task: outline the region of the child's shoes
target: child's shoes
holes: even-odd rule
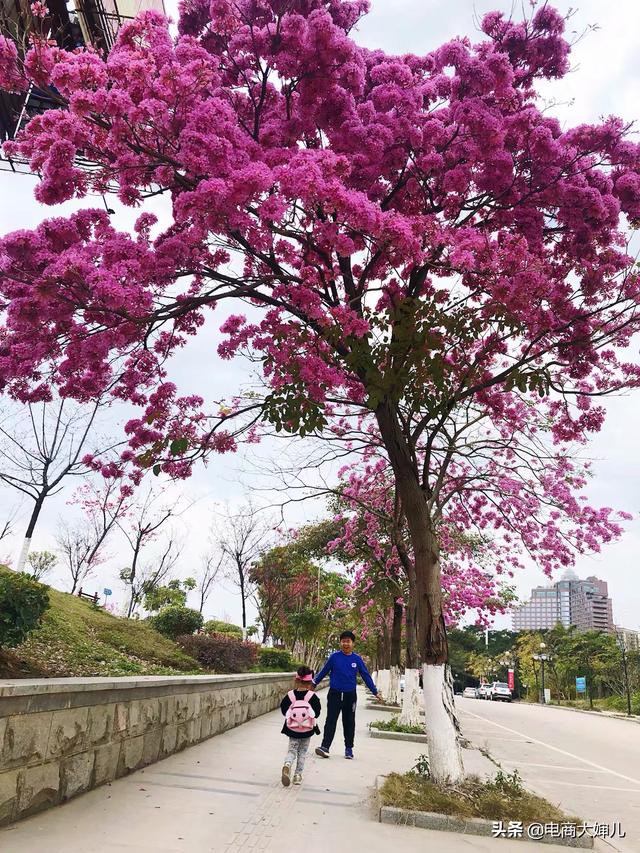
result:
[[[290,764],[285,763],[282,768],[281,779],[283,786],[288,787],[291,781],[291,768]],[[295,783],[295,776],[294,781]]]
[[[300,785],[302,781],[302,774],[300,773],[295,773],[293,777],[293,784],[296,785]]]

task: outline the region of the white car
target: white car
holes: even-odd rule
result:
[[[477,698],[482,699],[488,699],[488,692],[490,685],[486,684],[481,684],[477,689]]]
[[[508,685],[503,682],[493,682],[487,689],[487,698],[493,701],[503,701],[512,702],[512,693]]]
[[[477,688],[471,687],[466,687],[462,693],[463,697],[470,698],[478,698],[478,693]]]

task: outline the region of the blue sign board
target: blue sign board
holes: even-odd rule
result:
[[[106,596],[108,596],[112,595],[112,590],[107,588],[104,588],[103,590],[103,594]]]
[[[576,677],[576,692],[586,693],[586,677]]]

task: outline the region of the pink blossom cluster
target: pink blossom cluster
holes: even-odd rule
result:
[[[5,151],[26,157],[41,177],[35,196],[49,206],[115,188],[122,202],[142,211],[134,235],[119,232],[105,212],[88,208],[0,240],[0,390],[22,400],[46,399],[53,382],[60,394],[84,400],[106,392],[141,407],[127,425],[128,447],[121,463],[187,477],[197,456],[234,450],[243,430],[256,441],[260,416],[293,433],[329,428],[351,448],[369,439],[390,449],[394,442],[378,428],[390,410],[426,494],[435,489],[429,508],[451,559],[469,562],[460,532],[505,536],[497,567],[507,572],[517,565],[516,534],[548,571],[571,560],[561,522],[568,521],[573,546],[592,550],[620,533],[613,511],[588,509],[576,496],[583,474],[563,457],[603,425],[598,394],[639,385],[640,369],[622,358],[640,324],[640,279],[625,246],[624,227],[640,220],[640,150],[627,122],[612,116],[596,124],[564,127],[540,105],[535,86],[568,73],[569,51],[562,15],[543,2],[521,21],[493,12],[483,18],[478,43],[456,38],[424,55],[395,56],[359,46],[352,30],[369,5],[362,0],[183,0],[177,38],[158,12],[145,12],[121,30],[114,48],[106,58],[91,50],[66,53],[38,37],[23,60],[8,41],[0,39],[0,86],[18,92],[31,83],[50,90],[61,107],[33,117]],[[207,309],[232,300],[219,357],[247,352],[260,362],[269,393],[262,407],[237,404],[221,413],[197,395],[183,396],[167,377],[167,359],[202,329]],[[150,207],[158,193],[170,199],[172,222],[153,238]],[[460,419],[477,424],[469,452],[455,439]],[[373,546],[376,516],[361,519]],[[481,573],[468,585],[484,595]],[[236,304],[252,306],[250,323]],[[375,561],[394,556],[373,548]]]

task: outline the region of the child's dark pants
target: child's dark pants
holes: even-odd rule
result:
[[[322,747],[329,749],[335,735],[338,718],[342,712],[342,722],[344,734],[345,748],[353,748],[355,731],[355,715],[357,699],[356,691],[343,692],[330,688],[328,692],[327,703],[327,713],[323,735]]]

